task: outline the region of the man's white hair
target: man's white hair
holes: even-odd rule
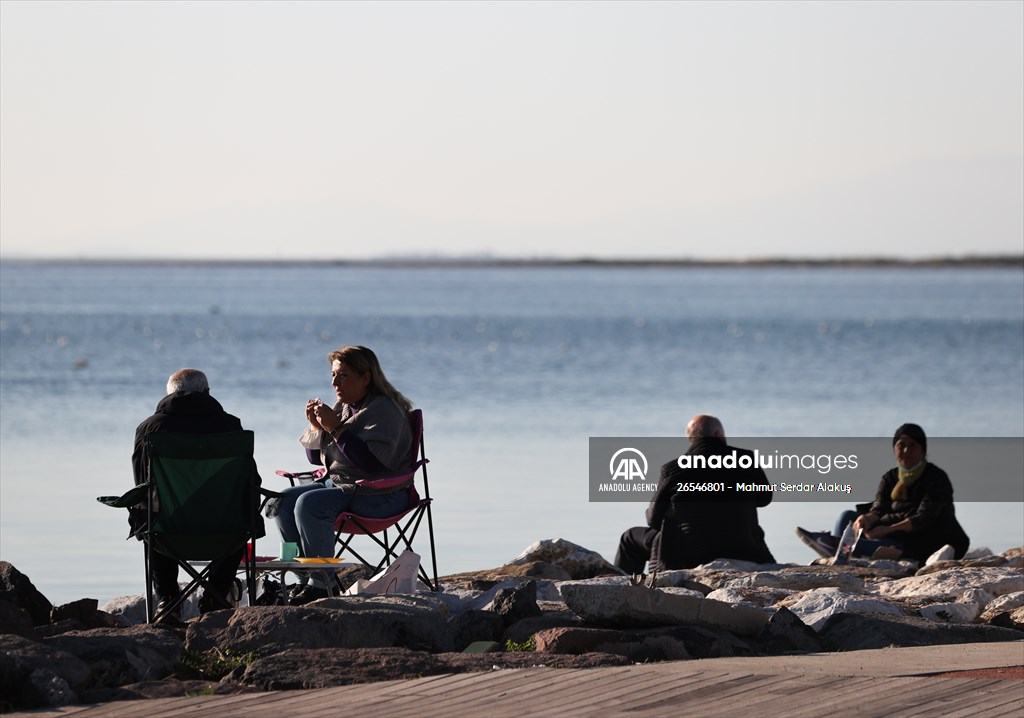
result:
[[[173,373],[169,378],[167,382],[167,394],[189,391],[194,392],[209,391],[209,384],[206,376],[202,371],[191,368],[183,368]]]

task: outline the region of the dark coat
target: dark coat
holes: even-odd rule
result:
[[[219,402],[207,392],[176,392],[161,399],[154,414],[137,426],[132,461],[135,485],[145,483],[147,478],[148,454],[146,444],[146,435],[158,431],[188,434],[214,434],[243,430],[239,418],[225,412]],[[145,527],[145,510],[132,509],[128,514],[133,535]],[[258,488],[262,483],[254,460],[252,471],[255,484]],[[261,516],[258,522],[257,536],[265,535]]]
[[[953,500],[953,489],[949,476],[940,468],[928,462],[923,473],[908,490],[907,501],[892,501],[891,493],[898,481],[898,468],[893,468],[883,476],[869,512],[879,516],[880,524],[893,525],[907,518],[912,522],[913,530],[908,533],[897,533],[890,536],[904,543],[904,554],[923,563],[930,555],[947,544],[953,545],[956,558],[961,558],[969,548],[969,538],[956,518]]]
[[[758,522],[757,508],[767,506],[772,500],[772,491],[743,492],[734,490],[737,483],[768,485],[768,479],[759,467],[727,469],[695,468],[681,469],[674,460],[662,466],[657,494],[647,509],[648,525],[661,531],[652,549],[652,561],[662,569],[690,568],[720,558],[729,558],[761,563],[775,563],[774,559],[764,540],[764,533]],[[752,452],[728,446],[722,440],[705,438],[692,443],[686,454],[705,456],[753,456]],[[678,491],[677,484],[723,484],[724,488],[710,492]]]

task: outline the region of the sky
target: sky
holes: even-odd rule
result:
[[[1024,2],[918,2],[88,2],[0,2],[0,258],[349,259],[434,256],[568,258],[929,257],[1024,253]]]

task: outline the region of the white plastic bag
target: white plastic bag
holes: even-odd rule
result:
[[[359,579],[345,591],[345,595],[368,594],[384,595],[389,594],[408,594],[415,593],[417,589],[417,577],[421,557],[410,550],[406,550],[390,565],[370,579]]]

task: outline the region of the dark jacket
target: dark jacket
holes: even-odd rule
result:
[[[161,399],[154,414],[137,426],[132,461],[135,485],[144,483],[147,479],[148,454],[146,444],[146,435],[158,431],[189,434],[214,434],[243,430],[239,418],[225,412],[219,402],[207,392],[176,392]],[[145,526],[145,510],[130,510],[129,520],[133,534]],[[261,479],[253,460],[252,473],[256,487],[261,486]],[[257,536],[264,536],[264,527],[259,517]]]
[[[652,561],[662,569],[690,568],[720,558],[729,558],[761,563],[775,563],[774,559],[764,540],[764,533],[758,522],[757,508],[766,506],[772,501],[772,492],[768,490],[745,492],[734,489],[737,483],[767,485],[768,481],[762,469],[755,466],[745,469],[680,468],[675,460],[662,466],[658,490],[647,511],[648,524],[653,528],[661,528],[652,550]],[[692,443],[686,454],[693,456],[747,456],[753,458],[752,452],[731,447],[716,438],[704,438]],[[723,486],[711,491],[678,491],[677,484],[719,484]]]
[[[891,493],[898,481],[898,468],[893,468],[883,476],[869,513],[879,516],[881,524],[892,525],[908,518],[912,523],[913,529],[910,533],[895,533],[891,537],[904,543],[904,554],[921,562],[946,544],[953,545],[956,558],[961,558],[969,548],[969,538],[956,518],[953,500],[953,488],[948,475],[940,468],[928,462],[923,473],[908,490],[907,501],[892,501]]]

